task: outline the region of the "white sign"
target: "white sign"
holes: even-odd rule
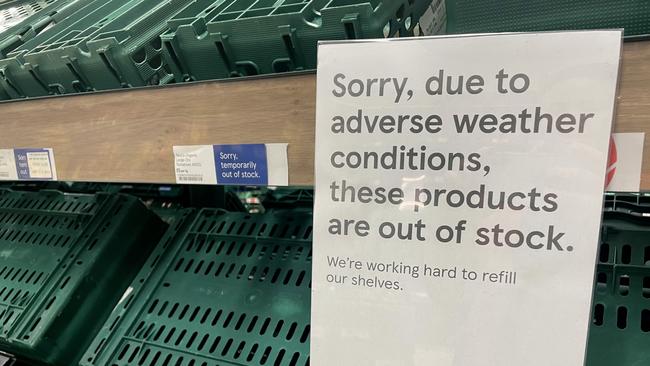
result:
[[[645,134],[643,133],[617,133],[612,135],[612,140],[610,148],[610,153],[606,183],[606,190],[616,192],[638,192],[640,189],[640,185]]]
[[[176,182],[180,184],[202,184],[276,186],[288,186],[288,161],[287,152],[288,144],[276,144],[205,145],[183,146],[174,146],[175,168]]]
[[[517,366],[582,365],[585,353],[606,168],[616,90],[622,34],[618,30],[469,36],[321,44],[319,48],[316,137],[316,177],[311,352],[311,366]]]

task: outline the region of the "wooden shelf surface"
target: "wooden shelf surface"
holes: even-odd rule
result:
[[[172,148],[175,145],[258,143],[289,143],[289,163],[290,185],[312,185],[314,163],[315,73],[295,75],[242,80],[214,81],[155,88],[130,89],[108,92],[15,101],[0,103],[0,147],[50,147],[54,149],[59,179],[67,181],[170,183],[175,182]],[[617,132],[650,132],[650,41],[625,43],[622,74],[615,128]],[[646,138],[642,180],[642,190],[650,190],[650,138]]]

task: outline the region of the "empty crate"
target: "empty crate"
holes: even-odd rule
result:
[[[309,211],[285,211],[261,215],[252,215],[207,209],[197,212],[181,211],[143,268],[129,288],[82,359],[81,365],[104,365],[108,366],[139,365],[157,366],[170,365],[251,365],[306,366],[309,359],[312,215]]]
[[[43,364],[62,366],[75,364],[112,309],[164,230],[166,226],[136,199],[125,195],[70,195],[55,191],[19,192],[4,189],[0,191],[0,296],[0,349]]]

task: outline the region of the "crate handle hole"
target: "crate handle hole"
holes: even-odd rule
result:
[[[604,305],[602,304],[596,304],[594,311],[594,313],[593,324],[597,326],[602,326],[604,322]]]
[[[632,254],[632,250],[630,245],[624,245],[622,248],[621,256],[621,260],[622,264],[630,264],[631,262]]]
[[[617,327],[620,329],[626,329],[627,327],[627,318],[628,312],[626,307],[622,306],[620,306],[617,311]]]
[[[162,48],[162,41],[160,37],[155,37],[150,43],[151,47],[157,51],[160,51]]]
[[[601,263],[607,263],[609,260],[609,256],[610,248],[609,244],[605,243],[603,243],[602,245],[601,243],[599,254],[599,259]]]
[[[641,321],[641,330],[644,332],[650,332],[650,310],[646,309],[645,308],[642,312]]]
[[[143,63],[146,59],[147,57],[146,50],[143,48],[141,48],[132,55],[132,59],[135,63],[139,64]]]
[[[148,62],[149,66],[155,70],[161,67],[162,65],[162,58],[160,54],[157,54],[157,55],[151,58]]]

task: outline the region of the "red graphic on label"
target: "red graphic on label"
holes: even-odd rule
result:
[[[613,138],[614,137],[610,137],[610,141],[609,154],[607,169],[605,186],[608,187],[615,175],[616,171],[617,155],[617,151],[615,142]]]

